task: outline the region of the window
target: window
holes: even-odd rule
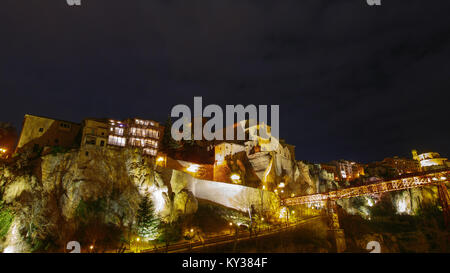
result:
[[[123,136],[124,130],[123,128],[117,127],[114,129],[114,132],[116,135]]]
[[[122,137],[114,136],[110,136],[109,135],[108,144],[118,146],[124,147],[126,143],[126,138]]]
[[[156,156],[157,152],[155,149],[145,148],[144,150],[144,154],[155,156]]]
[[[39,128],[39,132],[43,132],[44,130],[44,128]]]
[[[68,129],[71,127],[70,124],[66,123],[60,123],[60,127]]]
[[[94,145],[96,144],[96,139],[91,137],[87,137],[89,138],[86,138],[86,142],[84,143]]]

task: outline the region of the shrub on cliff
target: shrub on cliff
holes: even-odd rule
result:
[[[1,200],[0,202],[0,240],[2,240],[6,235],[12,222],[14,217],[11,211],[4,206]]]

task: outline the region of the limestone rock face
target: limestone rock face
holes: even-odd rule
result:
[[[29,236],[30,231],[29,227],[35,225],[43,228],[35,232],[40,239],[52,234],[58,234],[60,243],[65,242],[70,231],[77,224],[74,219],[81,202],[89,202],[102,201],[104,205],[104,221],[108,224],[124,227],[132,225],[141,199],[144,194],[148,194],[153,201],[156,214],[163,218],[173,220],[185,213],[194,213],[197,208],[197,201],[186,188],[186,178],[171,170],[156,170],[152,160],[131,149],[104,149],[95,147],[69,151],[65,153],[49,154],[33,161],[33,166],[14,168],[9,166],[0,168],[0,185],[4,190],[2,200],[15,211],[14,225],[11,225],[5,245],[0,245],[0,251],[7,249],[26,249],[25,237]]]
[[[296,182],[301,186],[300,190],[301,194],[307,195],[308,194],[314,194],[318,192],[317,186],[316,185],[317,183],[312,179],[310,174],[308,165],[300,161],[297,164],[297,168],[295,178]]]
[[[271,164],[270,164],[272,157],[269,152],[260,152],[248,156],[249,160],[256,174],[261,181],[265,180],[264,179],[264,175],[266,171],[266,169],[271,167]]]

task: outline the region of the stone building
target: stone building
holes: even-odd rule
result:
[[[418,161],[420,165],[421,170],[423,171],[440,169],[447,168],[447,166],[448,158],[441,157],[439,153],[434,152],[430,152],[424,153],[418,155],[416,150],[412,150],[413,159]]]
[[[327,172],[331,177],[332,174],[334,182],[339,180],[339,173],[338,173],[336,165],[332,164],[321,163],[320,165],[323,170]]]
[[[392,157],[394,158],[386,158],[381,162],[386,165],[391,167],[397,171],[398,175],[399,175],[418,172],[420,171],[420,166],[418,161],[410,159],[405,158],[401,158],[397,156]]]
[[[143,153],[147,155],[156,156],[160,145],[160,141],[163,133],[164,127],[157,122],[152,120],[146,120],[135,118],[127,119],[123,121],[111,120],[108,121],[108,140],[107,144],[111,146],[122,147],[135,147],[141,149]]]
[[[53,119],[45,117],[30,115],[26,114],[24,118],[22,129],[16,149],[16,151],[20,151],[24,149],[31,149],[36,150],[48,146],[57,146],[69,148],[78,146],[79,144],[77,138],[81,132],[81,125],[73,122]]]
[[[339,160],[337,161],[332,161],[332,163],[336,166],[340,180],[347,181],[351,181],[355,179],[361,177],[359,176],[364,175],[364,168],[361,164],[351,161],[343,160]]]
[[[83,130],[82,137],[81,146],[98,146],[103,147],[107,145],[109,132],[109,125],[107,119],[100,119],[91,118],[83,120]]]

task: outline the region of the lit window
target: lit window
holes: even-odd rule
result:
[[[109,136],[108,140],[108,144],[118,146],[124,147],[126,143],[126,138],[122,137],[114,136]]]
[[[114,131],[115,134],[121,136],[123,136],[124,130],[123,128],[117,127],[116,127]]]

